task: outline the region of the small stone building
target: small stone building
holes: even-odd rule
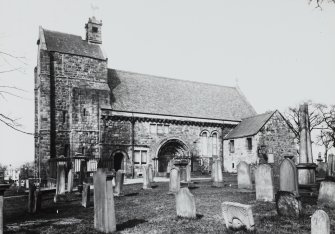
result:
[[[279,111],[273,111],[243,119],[240,124],[225,136],[224,141],[224,171],[231,172],[237,172],[237,166],[240,161],[244,161],[250,164],[254,164],[255,165],[263,163],[268,163],[274,166],[274,174],[278,175],[278,167],[285,156],[291,157],[295,160],[297,153],[296,144],[294,138],[294,134],[284,117],[283,117]]]
[[[141,166],[151,163],[158,175],[165,175],[168,170],[169,161],[176,156],[181,155],[193,157],[192,171],[208,168],[213,157],[223,158],[223,137],[244,118],[255,115],[255,111],[238,88],[152,76],[108,68],[108,58],[102,47],[102,22],[92,17],[86,25],[86,39],[83,40],[80,36],[47,30],[40,27],[38,42],[38,59],[35,71],[35,160],[41,179],[46,180],[49,176],[48,160],[62,156],[69,158],[80,155],[90,158],[87,165],[87,171],[95,171],[99,159],[110,160],[113,169],[124,169],[127,176],[137,176],[141,174]]]

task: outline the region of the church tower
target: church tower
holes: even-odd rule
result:
[[[93,16],[92,18],[89,18],[88,24],[87,22],[85,26],[86,32],[86,41],[88,41],[90,43],[98,44],[102,44],[101,29],[102,23],[101,19],[100,21],[98,20]]]

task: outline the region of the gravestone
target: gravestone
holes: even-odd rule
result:
[[[149,182],[152,183],[154,182],[154,176],[153,167],[150,163],[148,166],[148,170]]]
[[[106,169],[98,168],[93,177],[94,183],[94,228],[99,231],[106,233],[116,232],[116,223],[114,202],[112,180],[114,175],[110,172],[106,171]]]
[[[65,193],[65,164],[62,162],[58,162],[57,165],[57,172],[56,189],[56,193],[54,199],[54,201],[55,203],[59,201],[59,196],[64,195]]]
[[[325,178],[327,176],[328,164],[324,162],[320,162],[318,165],[317,170],[316,168],[318,175],[318,177],[321,178]]]
[[[315,211],[311,218],[311,234],[330,234],[330,222],[329,217],[325,211],[321,210],[316,210],[318,211]]]
[[[115,182],[115,187],[114,196],[121,196],[124,182],[124,175],[125,175],[124,171],[120,170],[119,169],[116,173]]]
[[[274,191],[273,178],[273,174],[271,166],[267,164],[262,164],[257,167],[257,168],[255,172],[255,176],[256,194],[256,200],[267,201],[274,201]]]
[[[293,193],[292,192],[284,191],[279,191],[276,195],[276,207],[278,215],[283,216],[294,217],[298,218],[301,214],[302,208],[300,198]]]
[[[28,213],[34,213],[34,207],[35,199],[34,195],[36,190],[36,186],[33,184],[32,184],[29,189],[28,200]]]
[[[73,184],[74,178],[73,169],[69,169],[68,176],[68,178],[67,191],[71,193],[73,190]]]
[[[237,175],[238,183],[238,188],[241,189],[252,189],[252,183],[250,169],[250,165],[243,161],[242,161],[238,164],[237,169],[238,177]]]
[[[251,205],[248,205],[235,202],[223,202],[222,205],[222,210],[223,218],[224,218],[227,229],[236,231],[241,230],[254,231],[255,229],[255,224],[253,216],[252,209]]]
[[[216,165],[214,160],[212,163],[211,179],[214,183],[214,178],[216,169]]]
[[[188,164],[186,167],[186,181],[187,183],[191,183],[191,166]]]
[[[151,189],[151,184],[149,178],[149,170],[148,166],[143,166],[142,168],[143,174],[142,172],[143,180],[143,186],[142,188],[146,190],[147,189]]]
[[[35,190],[34,195],[34,200],[33,213],[37,213],[39,210],[40,212],[42,200],[42,194],[39,190]]]
[[[322,181],[320,186],[318,198],[318,203],[320,204],[324,204],[330,207],[335,208],[335,182],[331,181]]]
[[[291,192],[297,195],[299,194],[298,189],[298,185],[297,170],[295,164],[291,160],[286,158],[286,159],[283,160],[280,166],[280,191],[286,191]]]
[[[86,183],[83,184],[82,199],[82,206],[86,208],[90,206],[90,184]]]
[[[178,168],[175,167],[170,170],[170,176],[169,189],[169,193],[177,193],[180,189],[180,179],[179,168]]]
[[[335,163],[334,155],[332,154],[330,154],[329,153],[327,162],[328,166],[327,175],[329,176],[333,176],[334,166],[334,161]]]
[[[213,171],[215,171],[213,185],[215,187],[222,187],[223,185],[222,168],[222,164],[220,159],[218,159],[214,161],[215,170]]]
[[[196,218],[196,209],[194,196],[191,193],[188,188],[184,187],[186,188],[182,188],[177,192],[176,197],[176,207],[177,215],[178,217],[189,218]]]

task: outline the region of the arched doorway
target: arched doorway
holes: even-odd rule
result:
[[[126,154],[124,152],[117,150],[119,151],[114,152],[112,157],[113,159],[113,169],[116,171],[120,170],[124,170],[124,166],[126,158]]]
[[[170,139],[163,143],[159,149],[158,152],[157,156],[158,160],[158,174],[161,176],[165,176],[168,171],[168,167],[169,163],[174,157],[179,156],[184,156],[188,155],[188,148],[185,143],[178,139]]]

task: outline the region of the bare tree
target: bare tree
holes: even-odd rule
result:
[[[3,51],[0,51],[0,88],[0,97],[3,101],[7,101],[8,96],[12,96],[17,98],[24,99],[21,94],[26,91],[15,86],[9,85],[5,85],[2,78],[5,78],[6,74],[14,72],[19,72],[23,73],[24,67],[27,65],[24,57],[19,57]],[[0,122],[15,130],[26,134],[33,135],[33,133],[30,133],[23,130],[18,118],[15,118],[7,114],[0,111]]]
[[[321,129],[319,135],[318,134],[316,143],[321,146],[324,146],[324,157],[326,162],[327,162],[327,158],[328,152],[333,146],[333,140],[331,136],[331,132],[329,130],[325,129]]]
[[[328,139],[331,143],[332,147],[335,147],[335,105],[325,106],[327,105],[318,105],[317,107],[319,111],[324,122],[324,126],[323,128],[326,133]]]

